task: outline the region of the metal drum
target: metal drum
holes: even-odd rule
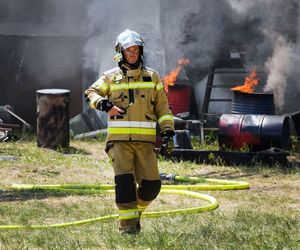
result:
[[[231,114],[224,114],[220,117],[219,126],[219,136],[218,134],[219,145],[221,150],[232,149],[240,149],[245,148],[251,151],[256,151],[268,149],[272,147],[275,147],[283,149],[287,149],[290,147],[289,132],[289,118],[285,116],[256,115]]]
[[[69,148],[69,95],[70,91],[65,89],[42,89],[36,91],[37,95],[37,145],[40,147],[44,147],[53,149],[60,148]]]
[[[274,115],[275,111],[274,104],[274,98],[273,94],[259,93],[248,93],[237,91],[233,91],[232,110],[230,111],[234,114],[257,114]]]
[[[169,87],[168,98],[169,104],[171,108],[173,114],[177,114],[185,112],[189,112],[190,110],[191,90],[192,92],[191,86],[185,85],[176,85]]]

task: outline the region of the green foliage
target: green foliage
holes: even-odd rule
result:
[[[291,150],[294,152],[299,152],[300,150],[300,142],[299,137],[295,136],[291,136],[290,138],[291,146]]]
[[[218,147],[218,142],[217,140],[209,139],[205,139],[203,144],[202,145],[201,138],[197,137],[193,136],[195,137],[191,137],[191,141],[193,148],[193,149],[198,150],[218,150],[219,146]]]
[[[225,164],[224,160],[219,156],[217,156],[213,153],[209,153],[208,158],[209,162],[212,164],[214,164],[218,166],[224,166]]]

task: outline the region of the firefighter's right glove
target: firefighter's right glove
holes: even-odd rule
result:
[[[109,112],[112,108],[114,106],[112,102],[111,102],[106,99],[102,99],[104,100],[99,101],[96,108],[102,111]]]
[[[175,135],[174,131],[166,131],[161,134],[162,140],[162,145],[160,151],[161,155],[165,156],[169,156],[171,155],[174,148],[174,144],[173,137]]]

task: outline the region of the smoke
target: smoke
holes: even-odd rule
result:
[[[279,110],[294,109],[297,104],[289,103],[286,95],[294,95],[287,88],[298,89],[297,83],[299,74],[296,69],[295,65],[299,65],[296,42],[300,32],[298,18],[299,0],[216,0],[212,1],[204,0],[166,0],[162,1],[156,0],[147,1],[131,0],[124,0],[120,1],[114,0],[108,2],[92,0],[87,4],[87,27],[90,37],[84,46],[85,67],[99,73],[116,65],[112,59],[114,52],[113,48],[116,36],[126,28],[132,29],[143,35],[145,42],[145,53],[146,65],[157,69],[162,76],[177,66],[177,59],[183,57],[188,58],[191,63],[185,71],[192,82],[200,82],[207,74],[210,66],[221,60],[229,60],[233,52],[240,54],[243,65],[249,69],[255,66],[261,72],[265,73],[259,77],[268,81],[260,83],[265,90],[274,92],[276,105]]]
[[[85,21],[85,10],[82,6],[82,0],[47,0],[43,1],[31,0],[22,1],[14,0],[0,0],[1,9],[0,10],[0,34],[4,35],[31,36],[76,36],[85,34],[86,26]]]
[[[294,63],[292,59],[295,48],[293,44],[288,44],[284,37],[279,36],[276,41],[273,53],[266,63],[266,67],[268,71],[267,83],[264,90],[268,92],[273,90],[275,98],[275,103],[277,104],[277,108],[282,111],[284,106],[286,93],[287,81],[289,77],[294,70]]]
[[[183,1],[177,0],[174,4],[174,0],[163,1],[161,8],[162,22],[162,32],[164,36],[167,60],[167,70],[173,67],[179,57],[187,57],[191,62],[190,69],[191,76],[198,81],[206,75],[209,67],[214,64],[219,59],[230,59],[230,52],[240,52],[249,54],[253,57],[247,59],[250,60],[264,57],[262,52],[266,53],[266,47],[271,47],[267,45],[259,25],[261,18],[264,14],[258,14],[259,10],[253,11],[255,4],[251,1],[220,0],[210,1],[199,1],[195,0]],[[175,4],[176,8],[169,7]],[[258,8],[262,11],[264,8]],[[199,73],[195,76],[196,71]]]
[[[264,1],[256,0],[251,1],[223,0],[216,0],[214,1],[188,1],[188,4],[192,2],[193,10],[190,12],[186,12],[181,24],[181,31],[179,36],[174,40],[178,42],[173,46],[172,50],[176,51],[180,51],[188,57],[195,63],[199,65],[212,63],[220,57],[225,57],[227,52],[234,51],[246,52],[248,61],[252,63],[263,63],[272,51],[275,45],[272,33],[276,33],[284,37],[288,40],[295,39],[295,26],[297,22],[297,0],[291,0],[287,2],[282,0],[268,0]],[[177,16],[177,12],[182,11],[181,9],[173,12],[173,16]],[[168,27],[169,33],[173,31],[175,27]],[[189,5],[185,8],[189,11]]]
[[[98,74],[117,65],[113,60],[115,39],[119,33],[128,28],[136,31],[142,35],[145,41],[145,64],[156,69],[162,76],[177,66],[177,58],[187,57],[191,63],[185,69],[192,82],[198,82],[206,76],[210,66],[220,59],[229,59],[232,52],[240,52],[242,61],[246,67],[256,66],[267,74],[268,83],[266,89],[275,91],[277,105],[285,109],[288,103],[286,97],[289,93],[289,87],[299,89],[298,84],[299,74],[296,69],[299,65],[299,45],[295,43],[299,40],[299,0],[213,0],[150,0],[146,1],[134,0],[112,0],[108,1],[90,0],[47,0],[43,1],[31,0],[24,1],[12,0],[0,0],[1,5],[0,14],[0,34],[7,35],[28,36],[31,40],[19,44],[20,63],[18,67],[19,73],[26,69],[31,77],[35,77],[41,82],[58,82],[65,76],[75,75],[73,71],[68,69],[78,67],[74,59],[83,57],[83,69]],[[52,71],[48,65],[57,65]],[[287,64],[283,65],[284,60]]]
[[[148,66],[153,67],[162,72],[164,61],[163,55],[164,56],[160,30],[160,0],[154,0],[145,1],[135,0],[116,0],[106,1],[90,0],[86,6],[86,12],[87,28],[89,32],[89,38],[84,47],[84,67],[89,69],[92,71],[100,73],[113,67],[116,67],[116,62],[112,61],[115,54],[114,48],[117,35],[126,29],[130,29],[139,33],[145,41],[145,59]],[[156,59],[160,57],[160,61]]]
[[[81,64],[79,48],[83,37],[87,35],[85,17],[85,9],[82,9],[82,0],[66,0],[62,1],[58,0],[44,1],[28,0],[24,1],[8,0],[0,0],[0,29],[2,52],[2,58],[5,58],[8,49],[12,51],[10,53],[15,55],[16,67],[16,75],[14,84],[19,84],[30,78],[31,85],[36,82],[40,85],[50,85],[48,83],[59,82],[74,75],[74,68]],[[5,44],[10,42],[11,45]]]
[[[262,87],[266,84],[265,91],[274,91],[277,108],[282,111],[286,110],[299,109],[300,101],[288,102],[288,95],[296,95],[289,89],[299,89],[299,74],[296,69],[299,68],[299,49],[296,43],[300,36],[299,0],[253,0],[249,1],[243,0],[225,0],[203,1],[190,0],[183,3],[179,0],[175,1],[175,8],[168,9],[175,0],[164,0],[162,6],[161,12],[168,16],[163,18],[162,29],[166,48],[167,70],[173,69],[178,57],[187,57],[191,61],[189,76],[195,82],[200,81],[208,73],[208,67],[221,60],[225,61],[229,59],[232,52],[240,52],[241,60],[246,68],[256,67],[260,72],[264,72],[260,79],[268,78],[267,82],[261,82]]]
[[[293,112],[299,109],[300,103],[299,99],[300,85],[300,74],[299,70],[300,66],[300,48],[299,44],[283,43],[279,43],[279,45],[275,47],[273,56],[266,62],[268,66],[270,71],[268,75],[268,79],[266,87],[274,91],[275,101],[277,105],[278,110],[282,113]]]

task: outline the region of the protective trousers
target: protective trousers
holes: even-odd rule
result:
[[[159,192],[161,187],[161,182],[157,165],[157,161],[156,154],[154,150],[154,144],[147,142],[131,142],[124,141],[109,143],[111,148],[109,149],[108,153],[112,161],[115,175],[115,183],[116,203],[119,210],[120,229],[123,230],[129,229],[138,230],[140,229],[139,219],[141,214],[151,202],[155,199]]]

